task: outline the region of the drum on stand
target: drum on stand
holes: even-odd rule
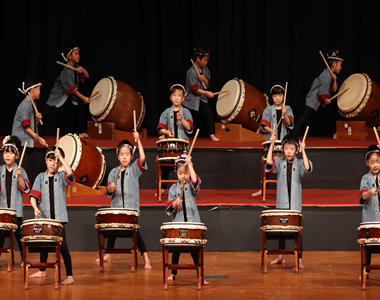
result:
[[[169,162],[174,161],[177,157],[181,155],[185,152],[189,152],[189,142],[186,140],[181,139],[169,138],[170,139],[166,139],[160,140],[156,142],[158,155],[160,161]]]
[[[273,152],[273,156],[281,156],[283,155],[282,148],[282,141],[278,140],[276,140],[274,144]],[[270,147],[271,143],[270,141],[265,141],[267,142],[263,142],[262,145],[264,148],[264,157],[266,157]]]
[[[242,124],[243,127],[254,131],[258,131],[260,127],[260,124],[264,110],[269,105],[267,96],[263,94],[254,87],[240,79],[235,78],[227,82],[223,87],[221,91],[229,91],[228,93],[220,94],[216,105],[216,110],[223,124],[229,123]]]
[[[16,229],[18,228],[17,223],[17,214],[16,210],[7,208],[0,208],[0,230],[5,230]]]
[[[264,210],[260,216],[261,220],[261,230],[265,230],[265,232],[297,232],[302,231],[303,227],[302,226],[302,215],[301,211],[295,210],[279,210]]]
[[[367,245],[365,246],[375,245],[380,246],[380,222],[362,222],[358,228],[357,228],[359,232],[359,239],[356,241],[361,245]]]
[[[380,87],[373,81],[370,78],[367,74],[356,73],[347,78],[339,89],[339,92],[349,88],[348,90],[338,97],[337,102],[339,108],[340,114],[346,118],[356,121],[365,121],[367,126],[372,127],[380,127]]]
[[[194,246],[205,245],[207,242],[206,238],[206,234],[207,228],[204,223],[188,222],[166,222],[160,227],[161,231],[161,238],[160,240],[161,244],[165,244],[167,246]]]
[[[102,150],[98,147],[96,147],[88,141],[80,138],[75,134],[70,133],[59,139],[59,147],[62,148],[65,154],[65,159],[73,171],[75,171],[76,181],[92,188],[96,188],[102,181],[104,177],[106,168],[104,155],[102,154]],[[64,169],[61,167],[60,171]]]
[[[22,241],[29,242],[63,242],[63,228],[62,223],[58,221],[53,219],[45,219],[41,218],[39,219],[32,219],[23,221],[21,226],[23,234]]]
[[[114,123],[116,129],[122,130],[130,132],[134,129],[133,114],[134,109],[136,112],[136,128],[139,129],[144,119],[146,108],[142,96],[127,84],[119,80],[114,79],[111,75],[109,77],[101,79],[97,84],[93,90],[92,95],[99,92],[93,99],[89,105],[89,109],[95,121],[98,122],[105,121]]]
[[[129,230],[135,228],[141,228],[138,224],[138,220],[139,214],[135,209],[123,208],[102,208],[104,209],[99,209],[97,213],[95,214],[97,222],[95,226],[96,229],[107,230]]]

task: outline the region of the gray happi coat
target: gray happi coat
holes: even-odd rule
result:
[[[161,115],[159,121],[157,128],[158,133],[161,134],[160,131],[162,129],[170,130],[170,127],[173,132],[175,128],[174,123],[176,120],[173,112],[174,112],[173,106],[164,111]],[[189,123],[191,127],[190,130],[186,130],[183,125],[179,120],[178,124],[178,139],[188,140],[188,134],[191,134],[193,131],[193,121],[192,116],[189,110],[181,105],[180,109],[180,113],[181,113],[183,118]],[[165,138],[170,138],[166,134]]]
[[[274,126],[277,126],[277,120],[276,109],[274,105],[273,105],[266,107],[263,113],[263,116],[260,125],[261,128],[263,133],[266,134],[266,141],[270,141],[271,133],[267,132],[264,128],[264,126],[266,126],[272,129],[273,129]],[[280,122],[279,129],[281,125],[281,136],[278,136],[278,130],[276,133],[276,139],[278,140],[282,140],[285,135],[289,133],[289,129],[290,130],[294,128],[294,118],[292,110],[290,107],[286,105],[286,113],[289,117],[291,122],[290,126],[287,125],[284,119]]]
[[[371,195],[368,200],[362,199],[362,194],[367,191],[376,187],[375,178],[370,170],[369,173],[365,174],[362,178],[360,186],[360,196],[359,203],[363,206],[362,215],[362,222],[380,222],[380,218],[379,197],[379,193],[375,196]],[[378,173],[377,180],[380,187],[380,179]]]

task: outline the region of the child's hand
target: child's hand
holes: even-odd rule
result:
[[[324,103],[326,105],[330,104],[331,102],[332,101],[328,98],[325,98]]]
[[[61,153],[58,148],[56,150],[55,148],[54,154],[56,158],[60,160],[62,156],[61,157]]]
[[[378,145],[377,145],[380,150],[380,144]]]
[[[300,152],[303,152],[306,147],[306,146],[305,142],[301,142],[300,147]]]
[[[137,142],[139,139],[139,132],[133,132],[133,136],[135,140],[136,139]]]
[[[176,200],[177,207],[180,207],[178,206],[182,205],[183,201],[182,199],[178,198]]]
[[[90,102],[88,97],[84,97],[83,101],[85,104],[89,104]]]
[[[176,115],[177,120],[181,121],[182,117],[182,115],[179,111]]]
[[[16,170],[16,176],[19,177],[21,176],[21,167],[18,167]]]
[[[185,159],[185,161],[187,165],[191,165],[192,163],[192,157],[188,155],[187,155]]]
[[[169,138],[174,138],[174,132],[170,131],[168,131],[168,134]]]
[[[38,139],[40,143],[46,147],[48,147],[48,145],[44,139],[40,137]]]
[[[286,113],[286,108],[284,105],[282,108],[282,114],[285,115]]]
[[[371,195],[376,196],[377,194],[377,190],[378,189],[375,188],[371,189],[368,191]]]
[[[116,185],[113,181],[109,186],[108,188],[109,188],[110,193],[113,193],[116,189]]]
[[[212,92],[208,91],[206,91],[205,94],[206,97],[209,98],[213,98],[214,96],[214,94]]]
[[[37,208],[35,208],[34,211],[35,218],[37,218],[41,216],[41,211]]]
[[[77,68],[77,73],[84,73],[84,68],[80,66]]]
[[[42,118],[42,114],[40,113],[39,113],[37,114],[36,115],[37,120],[38,118],[37,122],[38,124],[39,120],[43,119]]]
[[[270,138],[271,143],[272,143],[273,145],[276,140],[276,135],[277,134],[273,133]]]
[[[337,79],[336,73],[335,75],[334,72],[331,76],[333,81],[336,81]]]
[[[207,78],[203,75],[199,75],[198,78],[198,80],[202,82],[203,81]]]

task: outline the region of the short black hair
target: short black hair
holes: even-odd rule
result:
[[[211,49],[206,45],[200,45],[194,49],[194,54],[196,59],[199,56],[201,60],[204,56],[210,55],[211,51]]]
[[[17,153],[16,149],[13,149],[15,148],[11,146],[7,146],[4,148],[3,149],[4,152],[10,152],[15,153],[13,154],[19,154],[21,149],[21,140],[16,136],[10,136],[9,140],[5,143],[10,144],[12,144],[16,146],[18,151],[18,153]]]
[[[283,94],[284,96],[285,92],[282,84],[278,83],[274,84],[277,86],[273,86],[273,87],[270,92],[271,92],[271,95]]]
[[[24,89],[26,90],[30,87],[34,85],[39,84],[40,82],[38,78],[34,76],[29,76],[25,79],[24,84]]]
[[[184,89],[179,85],[174,85],[170,90],[170,95],[171,95],[177,90],[181,90],[183,92],[183,96],[185,96],[185,92],[186,93]]]
[[[298,150],[299,145],[299,141],[297,137],[293,134],[291,133],[287,133],[289,134],[286,134],[282,140],[282,146],[283,148],[285,144],[290,144],[295,145]]]
[[[46,151],[46,152],[45,156],[48,152],[49,153],[45,158],[50,159],[51,159],[55,158],[55,154],[54,153],[50,153],[49,152],[53,151],[54,152],[56,148],[55,146],[51,147],[48,147]],[[58,148],[60,152],[62,157],[65,158],[65,154],[62,148],[58,147]]]
[[[68,59],[68,54],[72,49],[78,47],[79,49],[79,46],[73,43],[67,43],[65,47],[63,52],[64,56]]]
[[[126,145],[127,145],[131,146],[127,148],[131,149],[130,150],[131,155],[135,154],[134,153],[132,149],[135,147],[127,140],[125,139],[123,140],[118,144],[116,152],[117,152],[117,155],[119,155],[119,153],[122,147]],[[130,148],[131,147],[133,148]]]
[[[379,157],[380,155],[380,150],[378,146],[374,144],[375,145],[370,145],[367,149],[365,154],[365,158],[367,162],[371,157],[372,155],[376,153]]]

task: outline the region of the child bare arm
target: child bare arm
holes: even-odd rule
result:
[[[69,179],[71,177],[73,173],[69,165],[66,161],[62,156],[61,153],[58,148],[54,151],[55,157],[57,157],[62,164],[66,173],[66,175]]]
[[[41,212],[38,207],[37,204],[37,199],[34,197],[30,197],[30,201],[32,206],[34,210],[35,218],[37,218],[41,216]]]
[[[302,153],[303,158],[304,166],[306,170],[310,170],[310,166],[308,158],[306,154],[305,148],[306,146],[305,142],[301,142],[300,146],[300,150]]]
[[[141,142],[139,135],[139,133],[137,132],[133,132],[133,135],[135,139],[137,139],[138,146],[140,159],[141,164],[143,164],[145,161],[145,154],[144,149]]]
[[[266,162],[268,165],[272,165],[273,163],[273,158],[272,154],[274,146],[274,143],[276,139],[276,135],[274,134],[273,133],[270,139],[271,142],[270,147],[268,151],[267,158],[266,157]]]

